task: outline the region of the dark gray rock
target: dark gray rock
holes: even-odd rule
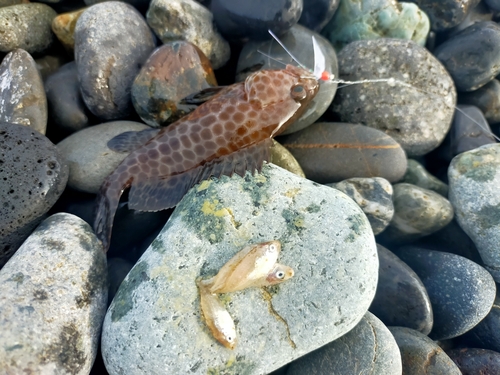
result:
[[[448,37],[454,35],[460,31],[477,22],[486,21],[492,21],[493,17],[493,13],[484,2],[479,2],[475,7],[467,9],[469,10],[465,18],[461,23],[456,26],[452,28],[447,30]]]
[[[480,109],[489,123],[496,123],[500,122],[500,82],[496,79],[494,79],[483,86],[476,90],[469,93],[459,93],[459,102],[476,106]]]
[[[458,349],[447,351],[447,353],[453,361],[457,364],[463,375],[500,374],[500,353],[489,350],[472,348],[465,348],[463,349]]]
[[[50,75],[54,73],[63,65],[68,61],[67,57],[63,55],[45,55],[45,56],[35,59],[36,66],[39,71],[43,81],[45,81]]]
[[[308,178],[320,183],[332,183],[355,177],[382,177],[391,182],[398,181],[406,172],[407,164],[405,152],[397,142],[389,136],[375,129],[360,125],[341,123],[332,123],[318,122],[298,132],[279,138],[278,141],[290,151],[300,164]]]
[[[149,25],[163,43],[178,40],[185,40],[192,43],[202,50],[211,62],[214,69],[217,69],[226,64],[230,56],[230,50],[229,43],[223,39],[214,26],[212,13],[202,5],[193,0],[152,0],[147,13],[147,21]]]
[[[144,62],[155,47],[155,41],[151,31],[140,13],[133,7],[122,2],[110,1],[95,5],[89,8],[80,16],[75,29],[75,59],[82,93],[84,101],[91,112],[101,119],[107,120],[125,117],[132,113],[130,93],[132,83]]]
[[[500,2],[497,0],[485,0],[485,2],[492,10],[499,11],[500,9]]]
[[[500,144],[496,143],[479,147],[479,148],[460,154],[453,159],[448,170],[450,189],[449,198],[455,210],[457,221],[474,242],[485,265],[497,282],[500,282],[500,256],[498,250],[498,244],[500,240],[500,192],[498,188],[500,179]]]
[[[452,76],[458,91],[474,91],[490,81],[500,73],[500,26],[494,22],[488,21],[484,21],[473,24],[447,40],[436,48],[434,54],[443,64],[451,76]]]
[[[356,202],[367,216],[374,234],[378,234],[384,230],[389,224],[394,214],[394,207],[392,198],[393,192],[392,186],[385,178],[376,177],[374,178],[352,178],[336,183],[327,185],[343,192]]]
[[[107,268],[109,284],[108,287],[108,306],[109,306],[122,282],[132,268],[133,264],[124,259],[120,258],[110,258],[108,261]]]
[[[64,190],[68,177],[68,166],[56,147],[43,135],[25,126],[13,124],[0,123],[0,173],[2,177],[0,185],[0,195],[2,199],[2,210],[0,210],[0,268],[5,263],[42,219],[44,214],[52,207]]]
[[[470,11],[473,8],[478,4],[480,0],[412,0],[429,16],[431,23],[431,28],[436,31],[441,31],[449,29],[461,23]]]
[[[17,49],[8,54],[1,63],[0,68],[0,122],[5,122],[23,125],[30,127],[40,133],[45,134],[47,125],[47,101],[42,80],[39,72],[33,59],[25,50]]]
[[[412,184],[404,183],[399,183],[392,186],[394,190],[393,197],[395,212],[392,221],[385,231],[380,234],[380,238],[383,242],[396,243],[394,244],[409,242],[438,231],[447,225],[453,218],[454,213],[453,208],[448,200],[435,192]]]
[[[0,272],[0,327],[2,334],[0,338],[0,360],[2,372],[6,374],[88,374],[96,357],[102,321],[106,310],[107,288],[106,257],[99,242],[89,225],[73,215],[65,214],[55,214],[44,221],[26,241]]]
[[[433,326],[434,321],[431,303],[427,292],[424,285],[416,273],[406,264],[393,253],[381,245],[377,245],[379,260],[379,279],[377,287],[377,291],[369,310],[383,322],[388,326],[400,326],[414,329],[426,335],[430,333]]]
[[[402,356],[403,374],[406,375],[462,375],[461,371],[442,349],[433,341],[418,331],[402,327],[389,327],[390,332],[392,333],[399,347]]]
[[[312,37],[314,36],[325,58],[325,69],[330,73],[337,77],[338,73],[338,68],[337,59],[335,51],[331,45],[325,38],[318,34],[311,31],[300,25],[295,25],[289,32],[282,36],[280,36],[280,40],[302,65],[312,70],[314,69],[314,54],[312,41]],[[274,40],[270,40],[262,42],[249,42],[243,47],[238,60],[236,80],[242,81],[255,70],[256,66],[260,69],[283,69],[286,64],[297,65],[286,51]],[[315,122],[327,109],[330,105],[336,92],[337,84],[332,82],[322,82],[318,93],[308,106],[305,113],[285,130],[282,134],[289,134],[307,127]],[[262,51],[279,61],[265,57],[258,51]]]
[[[307,0],[309,1],[304,1],[302,13],[298,22],[309,29],[319,32],[330,21],[338,7],[341,0]]]
[[[28,4],[20,4],[0,8],[0,52],[8,52],[20,48],[25,50],[30,53],[40,53],[46,50],[52,43],[54,38],[52,33],[51,26],[52,20],[57,14],[52,8],[44,4],[36,3],[30,3]]]
[[[462,337],[466,345],[476,347],[488,349],[498,352],[500,352],[500,299],[497,293],[494,303],[488,315],[473,328],[464,335]]]
[[[399,182],[403,182],[415,185],[425,189],[432,190],[441,195],[447,198],[448,190],[448,186],[440,180],[431,174],[426,170],[422,164],[413,159],[408,159],[408,166],[405,174]]]
[[[291,363],[286,374],[295,375],[352,374],[375,375],[401,375],[402,369],[401,356],[396,341],[386,326],[372,314],[367,313],[355,328],[340,338],[311,353],[310,353]]]
[[[476,326],[489,312],[495,299],[496,287],[494,280],[485,269],[473,262],[458,255],[409,246],[397,249],[396,254],[415,271],[422,281],[426,288],[430,298],[434,315],[434,326],[429,336],[436,340],[443,340],[459,336]]]
[[[120,0],[131,5],[138,9],[139,11],[144,12],[146,11],[151,1],[152,0]],[[88,5],[93,5],[99,3],[101,3],[109,0],[84,0],[85,4]]]
[[[344,122],[359,123],[379,129],[399,142],[409,156],[423,155],[437,147],[443,140],[451,125],[456,99],[456,93],[452,79],[439,61],[424,48],[412,42],[398,39],[383,39],[352,42],[338,53],[340,79],[351,81],[375,79],[393,79],[388,82],[380,82],[352,85],[339,90],[333,102],[332,109]]]

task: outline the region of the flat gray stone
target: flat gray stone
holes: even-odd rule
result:
[[[378,262],[374,239],[367,219],[359,207],[343,193],[296,176],[269,163],[260,174],[204,181],[190,190],[176,208],[166,226],[130,272],[120,287],[106,315],[102,339],[102,353],[109,374],[142,374],[146,373],[193,374],[219,373],[230,374],[261,374],[268,373],[301,356],[326,344],[350,331],[360,320],[366,312],[375,292],[378,272]],[[238,342],[233,352],[225,348],[212,337],[200,316],[199,295],[194,280],[199,276],[208,277],[215,274],[234,254],[246,245],[270,240],[280,240],[283,247],[278,261],[293,268],[296,276],[282,284],[268,289],[268,294],[255,288],[224,295],[225,306],[236,323]],[[270,313],[269,302],[273,305],[274,313]]]
[[[88,224],[75,216],[60,212],[46,219],[25,242],[0,272],[0,369],[3,374],[88,374],[96,356],[101,326],[106,309],[107,295],[107,286],[106,257],[99,242]]]
[[[137,122],[127,121],[114,121],[90,127],[73,134],[56,145],[59,151],[68,164],[69,168],[69,173],[68,186],[80,191],[91,193],[97,193],[104,180],[123,160],[129,154],[116,152],[111,150],[107,147],[107,142],[117,135],[127,131],[140,131],[148,128],[148,126]]]
[[[450,189],[449,198],[455,210],[458,223],[474,242],[488,271],[492,274],[496,281],[500,283],[500,255],[498,251],[498,245],[500,241],[500,192],[498,188],[500,183],[500,143],[483,146],[456,156],[452,161],[448,170]]]
[[[340,338],[309,354],[293,362],[289,367],[286,375],[297,375],[352,374],[375,375],[402,375],[402,365],[400,351],[394,338],[386,326],[375,316],[368,312],[358,324],[349,332]]]

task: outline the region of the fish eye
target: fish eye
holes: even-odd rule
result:
[[[285,274],[283,271],[279,271],[277,274],[277,278],[281,279],[284,278]]]
[[[291,88],[291,95],[294,100],[298,101],[303,100],[307,97],[307,93],[303,85],[297,84]]]

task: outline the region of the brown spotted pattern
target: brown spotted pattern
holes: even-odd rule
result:
[[[227,87],[214,97],[200,106],[190,114],[158,132],[155,136],[133,151],[124,160],[105,180],[100,191],[94,228],[98,237],[103,241],[104,249],[108,248],[113,218],[122,192],[130,185],[129,208],[146,211],[157,211],[175,206],[190,187],[202,180],[214,176],[238,174],[242,176],[247,170],[253,173],[261,168],[264,161],[268,159],[271,138],[283,130],[301,115],[318,90],[318,83],[307,71],[291,66],[281,70],[265,70],[254,73],[243,82]],[[115,143],[127,143],[127,135]],[[115,144],[116,148],[120,148],[120,144]]]

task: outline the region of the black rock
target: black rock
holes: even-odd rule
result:
[[[310,29],[318,32],[330,21],[338,7],[341,0],[305,0],[304,3],[302,14],[299,20],[299,23]]]
[[[411,0],[414,2],[429,16],[432,29],[436,31],[442,31],[456,26],[462,22],[472,8],[473,8],[478,4],[480,0]]]
[[[500,353],[489,350],[473,348],[465,348],[461,349],[458,349],[447,351],[448,356],[457,364],[463,375],[500,374]]]
[[[485,85],[474,91],[467,93],[460,93],[458,99],[459,103],[472,105],[478,107],[482,112],[487,121],[491,124],[500,122],[500,81],[493,79]]]
[[[485,0],[485,2],[488,6],[489,7],[493,10],[498,12],[499,10],[500,12],[500,1],[498,0]]]
[[[142,13],[144,13],[148,8],[151,1],[152,0],[121,0],[133,6],[137,9]],[[108,0],[84,0],[85,4],[88,5],[92,5],[103,2]]]

